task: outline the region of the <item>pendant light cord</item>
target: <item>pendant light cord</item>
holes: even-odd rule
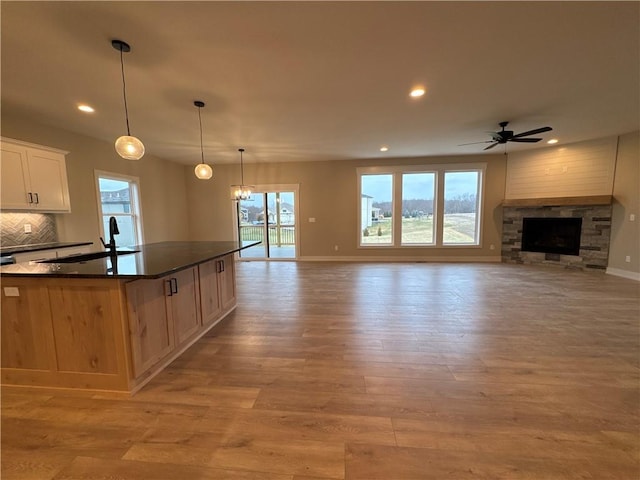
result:
[[[119,50],[120,50],[121,67],[123,87],[123,92],[125,112],[127,132],[127,135],[130,136],[130,129],[129,125],[128,112],[126,92],[126,86],[124,69],[123,54],[123,50],[121,46]]]
[[[243,153],[244,149],[240,149],[241,161],[241,184],[243,188],[244,186],[243,167]]]
[[[204,163],[203,142],[202,122],[201,121],[201,107],[198,106],[199,125],[200,127],[200,134],[201,154],[201,159],[202,159],[201,163]]]

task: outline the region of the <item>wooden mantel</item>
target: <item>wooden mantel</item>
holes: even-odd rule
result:
[[[589,196],[567,197],[543,198],[509,199],[503,200],[502,205],[504,207],[530,207],[553,206],[575,206],[598,205],[609,205],[612,203],[613,195],[601,195],[599,196]]]

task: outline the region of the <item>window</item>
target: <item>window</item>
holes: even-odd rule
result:
[[[101,237],[108,243],[109,221],[110,216],[115,216],[118,225],[119,233],[115,238],[117,246],[129,246],[142,244],[139,193],[139,182],[137,178],[103,172],[96,172],[96,179],[99,213],[101,221]]]
[[[480,244],[482,192],[485,164],[447,165],[380,167],[357,168],[359,187],[359,245],[363,247],[476,246]]]
[[[402,245],[414,245],[433,244],[435,239],[434,222],[435,173],[403,173],[402,178],[402,217],[401,228],[402,236],[401,241]]]
[[[478,208],[480,171],[462,171],[452,172],[448,171],[444,173],[444,207],[443,230],[443,244],[456,244],[477,245],[479,233]]]
[[[393,245],[393,226],[392,222],[393,216],[393,174],[374,174],[370,175],[362,175],[360,185],[360,245]]]

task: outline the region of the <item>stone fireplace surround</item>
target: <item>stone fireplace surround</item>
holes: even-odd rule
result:
[[[528,201],[506,200],[503,204],[503,226],[501,255],[503,263],[536,264],[548,264],[585,270],[600,270],[604,272],[607,267],[610,241],[612,208],[610,197],[607,204],[587,204],[591,201],[587,197],[583,200],[541,199],[537,201],[532,199]],[[575,256],[521,251],[522,231],[522,221],[523,217],[582,217],[582,225],[579,255]],[[557,202],[561,205],[551,205]],[[564,206],[560,203],[569,203]]]

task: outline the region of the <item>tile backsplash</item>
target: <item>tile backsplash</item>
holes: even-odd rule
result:
[[[56,242],[58,241],[55,218],[53,214],[2,212],[0,215],[0,245],[4,247],[10,246]],[[25,233],[25,225],[30,225],[31,229],[31,233]]]

